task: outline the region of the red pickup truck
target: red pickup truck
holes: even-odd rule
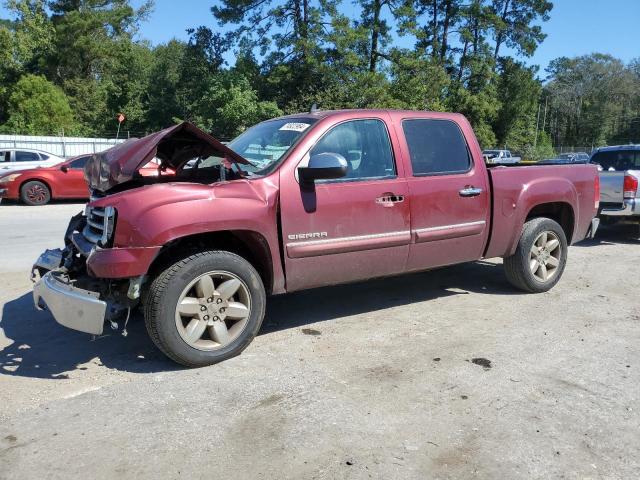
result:
[[[492,257],[503,257],[507,281],[527,292],[543,292],[557,284],[567,261],[568,245],[596,232],[599,195],[598,175],[595,165],[503,166],[487,167],[469,122],[459,114],[378,110],[347,110],[304,113],[261,122],[225,145],[187,122],[95,155],[84,168],[93,196],[84,213],[73,217],[66,232],[64,250],[47,250],[34,265],[36,306],[48,308],[60,324],[99,336],[106,321],[113,328],[140,304],[149,334],[159,349],[176,362],[189,366],[209,365],[239,354],[250,343],[261,327],[268,295],[416,271]],[[176,173],[171,176],[143,177],[136,172],[155,156]]]

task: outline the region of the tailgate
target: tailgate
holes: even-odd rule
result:
[[[622,205],[623,201],[623,185],[625,172],[615,171],[599,171],[600,181],[600,192],[601,190],[600,200],[602,204],[609,204]]]

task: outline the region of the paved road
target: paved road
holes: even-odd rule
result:
[[[0,268],[0,479],[51,478],[266,478],[531,479],[640,478],[638,443],[640,436],[640,308],[636,300],[640,279],[633,271],[640,260],[640,245],[625,230],[607,230],[598,240],[572,247],[565,277],[553,291],[539,295],[522,295],[506,285],[499,262],[482,262],[397,278],[316,290],[270,299],[264,331],[241,356],[216,366],[193,370],[179,369],[154,350],[138,318],[126,339],[114,333],[92,342],[86,336],[55,325],[46,313],[34,311],[25,274],[14,269],[31,263],[34,247],[14,248]],[[34,210],[1,206],[0,232],[27,220],[43,235],[57,238],[64,227],[53,221],[78,209],[64,204]]]
[[[57,248],[63,246],[63,237],[70,217],[83,210],[84,203],[59,203],[44,207],[32,207],[4,201],[0,204],[0,265],[3,272],[11,272],[28,271],[43,250],[49,248]]]

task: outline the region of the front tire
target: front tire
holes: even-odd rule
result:
[[[560,279],[564,271],[567,259],[568,247],[565,234],[561,226],[556,222],[547,218],[535,218],[525,223],[518,245],[514,254],[504,259],[504,267],[507,280],[518,289],[531,293],[541,293],[550,290]]]
[[[23,203],[32,206],[38,206],[48,204],[51,198],[51,193],[47,185],[42,182],[35,180],[29,181],[20,187],[20,197]]]
[[[222,251],[204,251],[192,255],[173,264],[156,277],[150,285],[144,308],[145,321],[149,335],[157,347],[168,357],[176,362],[189,367],[197,367],[211,365],[240,354],[249,344],[258,332],[264,317],[266,302],[265,290],[259,274],[245,259],[233,253]]]

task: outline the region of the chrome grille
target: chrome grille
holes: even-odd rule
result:
[[[111,236],[114,222],[115,209],[112,207],[93,207],[87,206],[85,211],[86,219],[86,224],[81,234],[91,243],[100,246],[106,246]]]

